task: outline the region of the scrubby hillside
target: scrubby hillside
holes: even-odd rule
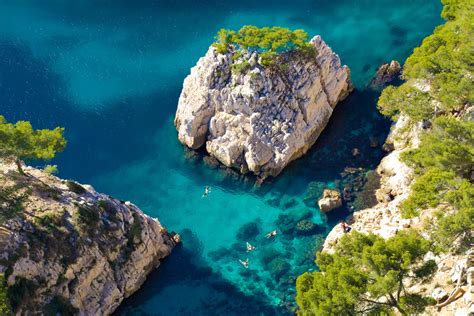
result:
[[[299,313],[304,315],[368,313],[375,312],[421,313],[466,314],[474,312],[472,302],[474,263],[472,250],[474,223],[474,111],[473,107],[474,91],[473,57],[472,53],[474,28],[474,4],[470,1],[444,0],[443,17],[448,21],[437,28],[407,60],[403,68],[404,83],[398,87],[388,87],[383,91],[378,104],[382,113],[392,118],[396,123],[387,143],[393,150],[381,163],[377,171],[382,175],[381,187],[377,192],[378,206],[357,212],[349,219],[353,231],[345,234],[339,225],[328,235],[323,252],[318,254],[316,262],[322,271],[301,275],[297,282]]]

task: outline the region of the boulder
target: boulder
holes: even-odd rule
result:
[[[342,206],[342,199],[341,194],[339,191],[331,189],[325,189],[322,197],[318,202],[319,209],[323,212],[328,212],[334,209]]]
[[[385,63],[380,66],[375,75],[371,81],[369,85],[372,89],[380,90],[386,85],[395,79],[400,74],[401,70],[401,66],[398,61],[393,60],[389,63]]]
[[[311,41],[316,53],[312,56],[295,52],[287,52],[277,57],[283,60],[286,67],[278,69],[263,66],[257,52],[236,54],[237,50],[231,47],[224,55],[211,46],[204,57],[200,58],[184,81],[174,122],[178,132],[178,139],[187,146],[194,149],[205,147],[208,153],[225,165],[244,172],[250,171],[263,179],[269,176],[277,176],[288,163],[304,155],[315,142],[326,125],[337,103],[346,97],[352,89],[349,67],[341,65],[340,59],[320,37],[316,36]],[[235,71],[235,64],[249,65],[243,71]]]

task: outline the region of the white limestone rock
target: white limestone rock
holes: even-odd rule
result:
[[[201,58],[184,81],[175,119],[179,140],[188,147],[195,149],[205,146],[209,154],[227,166],[250,171],[263,178],[278,175],[289,162],[302,156],[315,142],[326,125],[336,104],[347,96],[351,89],[350,72],[347,66],[342,66],[339,58],[325,43],[320,37],[316,36],[311,41],[316,51],[316,57],[306,58],[294,53],[286,53],[280,58],[285,58],[287,65],[286,70],[278,70],[258,64],[258,53],[244,53],[242,57],[232,62],[232,53],[220,54],[211,46],[205,56]],[[248,68],[243,74],[231,70],[231,64],[248,63]]]
[[[62,299],[76,309],[78,315],[110,315],[124,299],[136,291],[143,283],[148,273],[160,265],[160,260],[169,255],[175,243],[159,221],[146,215],[137,207],[129,202],[122,202],[107,195],[96,192],[91,186],[77,184],[76,190],[57,177],[47,175],[40,170],[25,166],[26,177],[16,177],[15,165],[0,162],[0,188],[18,187],[16,194],[22,195],[29,191],[23,205],[24,209],[21,216],[12,217],[0,225],[0,273],[5,273],[9,287],[24,281],[31,289],[28,296],[23,297],[15,312],[19,315],[42,314],[42,310],[54,299]],[[79,207],[87,208],[91,219],[87,220],[79,218]]]
[[[342,197],[340,192],[336,190],[326,189],[323,191],[323,195],[322,198],[318,201],[318,205],[321,211],[324,212],[328,212],[334,209],[338,208],[342,206]]]

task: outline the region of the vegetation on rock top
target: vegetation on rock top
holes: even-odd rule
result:
[[[265,67],[273,65],[276,57],[280,54],[291,51],[296,51],[306,53],[314,52],[314,48],[308,41],[308,34],[303,30],[299,29],[292,31],[290,29],[276,26],[272,27],[265,27],[259,28],[255,26],[247,25],[237,31],[225,29],[221,29],[216,36],[217,41],[213,45],[217,50],[217,52],[223,54],[228,52],[231,46],[238,51],[258,52],[260,56],[260,63]]]
[[[423,262],[423,257],[430,249],[430,243],[413,231],[404,231],[391,238],[386,240],[374,234],[367,235],[356,232],[346,235],[339,241],[333,254],[323,252],[318,254],[316,262],[322,272],[310,273],[305,273],[297,279],[297,302],[300,307],[300,313],[306,315],[322,315],[389,314],[395,309],[402,314],[410,314],[422,312],[426,306],[432,303],[431,299],[407,291],[403,283],[410,279],[422,280],[429,278],[435,272],[435,267],[431,261]]]
[[[52,130],[47,129],[35,130],[29,121],[20,121],[13,124],[6,121],[4,117],[0,115],[0,158],[13,161],[17,164],[18,171],[22,174],[21,160],[48,160],[53,158],[59,152],[63,151],[66,145],[66,141],[63,136],[64,128],[58,127]]]

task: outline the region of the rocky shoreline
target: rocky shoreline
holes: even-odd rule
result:
[[[207,152],[226,166],[238,169],[243,173],[251,172],[263,179],[269,176],[276,176],[292,161],[304,155],[315,142],[326,125],[337,103],[345,98],[352,89],[348,66],[342,66],[339,58],[320,37],[316,36],[311,41],[314,56],[303,55],[297,52],[289,52],[278,56],[279,67],[263,67],[258,52],[234,50],[220,54],[215,47],[211,46],[205,56],[200,59],[184,82],[174,122],[178,132],[178,139],[185,145],[193,149],[199,148],[205,145]]]
[[[6,280],[8,294],[15,314],[36,313],[54,314],[107,315],[112,313],[123,300],[139,289],[148,274],[160,265],[160,260],[169,255],[176,243],[173,237],[157,220],[146,215],[132,203],[118,200],[95,191],[91,186],[63,180],[31,167],[24,167],[26,175],[22,176],[17,173],[14,165],[2,163],[0,167],[2,222],[0,230],[0,241],[2,251],[0,255],[0,271]]]
[[[352,230],[367,234],[372,233],[386,238],[390,238],[402,230],[410,228],[418,229],[423,234],[425,222],[434,217],[434,209],[423,210],[420,216],[408,219],[402,217],[399,206],[410,194],[410,187],[413,181],[413,170],[403,163],[400,159],[400,154],[408,149],[417,147],[419,143],[419,136],[424,126],[421,121],[411,126],[408,118],[402,115],[397,120],[385,143],[386,147],[393,149],[389,154],[382,159],[376,171],[380,176],[380,187],[375,193],[378,202],[375,206],[357,211],[351,214],[346,221]],[[462,276],[459,269],[466,269],[472,259],[473,253],[458,254],[444,253],[436,255],[430,252],[425,259],[435,261],[438,268],[432,279],[422,284],[415,283],[407,284],[407,288],[414,292],[436,298],[442,293],[446,296],[455,289],[456,282],[461,282]],[[457,315],[468,310],[471,302],[469,290],[457,300],[441,309],[429,306],[423,315],[431,315],[441,312],[445,315]],[[321,251],[332,253],[339,239],[346,234],[343,225],[336,225],[329,233],[324,241]]]

